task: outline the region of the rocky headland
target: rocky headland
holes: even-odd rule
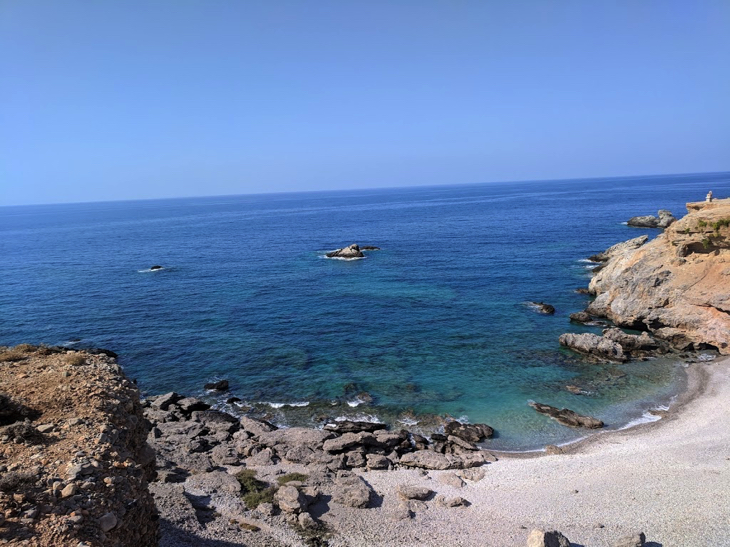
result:
[[[619,327],[643,331],[655,339],[657,348],[667,345],[676,350],[694,350],[713,349],[724,355],[730,354],[730,199],[709,202],[687,203],[688,214],[672,224],[652,242],[643,236],[618,244],[590,258],[601,263],[589,285],[589,293],[596,297],[585,310],[587,318],[607,318]],[[607,337],[604,333],[603,340],[593,340],[599,352],[622,360],[621,353],[627,350],[625,340],[633,347],[634,341]],[[583,341],[562,339],[561,343],[579,350]],[[616,342],[621,346],[622,352],[614,345],[607,342]],[[637,342],[647,346],[648,339]]]

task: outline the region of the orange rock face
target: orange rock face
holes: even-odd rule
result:
[[[723,354],[730,354],[730,199],[687,204],[689,214],[673,224],[655,239],[638,247],[630,245],[613,252],[605,265],[592,279],[589,289],[597,298],[586,310],[591,314],[609,318],[620,326],[645,330],[681,349],[688,348],[701,349],[713,347]]]

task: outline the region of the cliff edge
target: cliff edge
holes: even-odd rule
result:
[[[148,425],[143,417],[137,387],[126,378],[110,352],[77,352],[59,348],[37,347],[25,344],[12,348],[0,348],[0,543],[19,541],[23,545],[56,547],[157,546],[158,529],[157,512],[146,482],[154,476],[155,454],[146,443]]]
[[[647,331],[678,349],[717,349],[721,354],[730,355],[730,198],[711,202],[687,203],[688,214],[667,228],[664,233],[647,243],[645,237],[619,244],[596,256],[596,260],[603,262],[590,282],[589,292],[596,297],[586,310],[590,315],[611,319],[617,326]]]

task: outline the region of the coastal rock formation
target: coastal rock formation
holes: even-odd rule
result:
[[[154,265],[150,267],[150,268],[151,271],[160,270],[164,268],[160,265]]]
[[[540,313],[548,315],[552,315],[555,313],[555,309],[552,305],[541,302],[535,302],[531,301],[527,303]]]
[[[127,379],[113,358],[103,353],[69,351],[65,348],[22,346],[0,350],[0,426],[0,501],[0,536],[28,545],[74,547],[79,545],[118,546],[157,545],[158,528],[157,513],[152,496],[148,490],[148,481],[154,477],[155,454],[146,443],[147,431],[136,386]]]
[[[362,252],[360,248],[357,244],[350,245],[350,246],[338,249],[334,251],[326,253],[327,258],[345,258],[349,259],[356,258],[361,258],[365,256]]]
[[[652,215],[632,217],[627,223],[629,226],[638,227],[659,228],[664,229],[666,228],[677,220],[669,210],[658,210],[658,217],[650,216]]]
[[[565,408],[561,409],[544,404],[535,402],[527,403],[538,412],[542,414],[546,415],[564,425],[571,427],[577,427],[593,429],[603,428],[604,424],[602,421],[592,417],[580,415],[573,411]]]
[[[602,360],[606,360],[620,362],[624,362],[629,359],[624,353],[622,346],[618,342],[590,333],[584,333],[580,334],[570,333],[565,333],[558,338],[560,344],[582,354]]]
[[[615,245],[603,253],[591,258],[605,263],[592,279],[588,290],[596,297],[586,310],[591,315],[608,318],[618,326],[647,331],[679,350],[715,348],[722,354],[730,354],[730,199],[687,204],[689,214],[669,226],[664,233],[646,244],[646,236]]]

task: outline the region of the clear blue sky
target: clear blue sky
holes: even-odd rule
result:
[[[76,1],[3,0],[0,4],[0,205],[328,189],[730,170],[730,4],[727,0],[531,1],[240,0]]]

